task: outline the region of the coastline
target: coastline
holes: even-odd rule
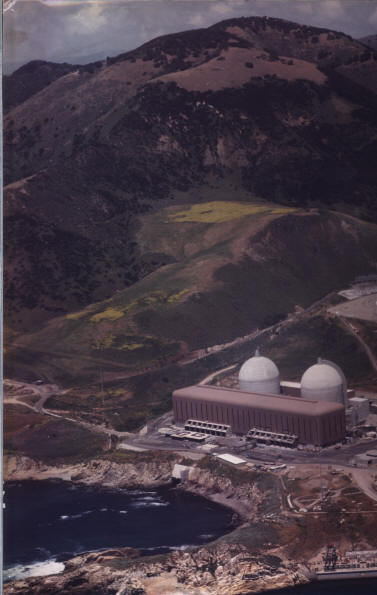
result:
[[[19,580],[4,584],[4,594],[52,595],[58,591],[62,593],[82,594],[99,590],[104,594],[116,593],[120,595],[154,595],[179,592],[188,595],[195,595],[206,592],[210,595],[230,595],[279,589],[309,582],[305,567],[301,564],[287,559],[283,546],[271,542],[271,536],[276,528],[269,526],[265,538],[255,535],[256,543],[245,541],[245,536],[257,522],[261,531],[260,508],[264,500],[263,486],[255,475],[254,482],[239,482],[235,486],[229,477],[220,477],[204,466],[192,463],[188,477],[179,488],[200,495],[232,509],[237,515],[237,527],[233,531],[213,542],[185,550],[175,550],[168,554],[140,557],[133,548],[123,548],[79,555],[65,562],[65,569],[60,574]],[[21,455],[4,455],[4,479],[8,481],[39,480],[57,479],[96,487],[129,488],[146,488],[166,486],[171,483],[172,471],[175,464],[185,462],[180,455],[152,458],[148,461],[128,461],[123,463],[102,458],[79,463],[50,465]]]

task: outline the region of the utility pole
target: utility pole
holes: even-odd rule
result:
[[[319,452],[319,460],[320,478],[320,486],[321,502],[322,504],[323,498],[323,484],[322,469],[321,456]]]
[[[105,426],[104,407],[104,389],[103,374],[103,370],[101,366],[100,367],[100,382],[101,388],[102,406],[102,413],[103,425]]]

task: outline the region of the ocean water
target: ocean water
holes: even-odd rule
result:
[[[9,483],[5,485],[4,535],[4,580],[52,574],[64,570],[64,560],[80,553],[115,547],[129,546],[139,548],[144,554],[163,553],[174,549],[203,544],[222,535],[231,529],[232,511],[205,499],[188,493],[165,488],[157,490],[100,490],[57,481],[26,481]],[[377,595],[377,578],[354,581],[334,581],[314,583],[300,587],[274,591],[274,595]]]
[[[233,513],[230,509],[210,502],[204,498],[172,489],[146,490],[99,490],[95,488],[79,486],[61,481],[26,481],[9,483],[5,485],[4,535],[4,579],[8,580],[30,576],[38,576],[55,573],[64,569],[64,560],[83,552],[127,546],[135,547],[146,554],[163,553],[171,550],[209,542],[230,530]]]
[[[274,591],[272,595],[377,595],[377,578],[373,579],[349,580],[338,581],[314,582],[304,586]]]

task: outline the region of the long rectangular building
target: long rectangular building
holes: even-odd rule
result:
[[[172,396],[173,402],[174,422],[183,423],[190,419],[230,425],[235,434],[246,434],[250,429],[255,428],[276,432],[294,434],[298,436],[299,443],[322,446],[334,443],[345,438],[345,409],[341,403],[317,401],[288,396],[259,394],[233,389],[204,385],[196,385],[174,391]]]

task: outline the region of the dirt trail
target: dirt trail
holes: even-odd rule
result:
[[[365,351],[372,366],[377,373],[377,359],[373,352],[364,340],[360,335],[354,328],[351,322],[343,317],[339,317],[344,326],[346,327],[362,346]]]
[[[110,437],[113,435],[123,439],[133,435],[128,432],[121,432],[101,425],[97,425],[56,413],[44,408],[44,404],[50,396],[58,394],[64,394],[66,390],[60,390],[57,385],[49,384],[41,385],[37,385],[5,379],[5,384],[13,387],[12,392],[18,389],[19,393],[12,394],[11,396],[5,392],[3,400],[5,404],[14,404],[26,407],[40,414],[65,420],[77,424],[90,430],[99,433],[104,434]],[[39,397],[38,401],[33,405],[22,400],[27,395],[23,394],[25,390]]]
[[[361,490],[369,497],[373,500],[377,502],[377,494],[372,487],[372,480],[370,472],[368,469],[352,469],[352,474],[355,481]]]

